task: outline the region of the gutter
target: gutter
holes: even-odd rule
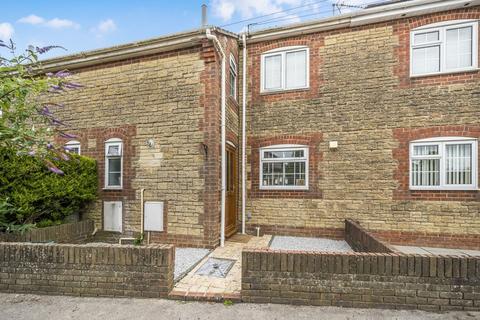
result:
[[[220,242],[220,246],[224,248],[225,236],[225,224],[226,190],[226,91],[225,85],[226,75],[226,57],[225,52],[220,42],[216,36],[212,34],[210,29],[206,29],[206,38],[213,41],[222,58],[221,71],[221,219]]]
[[[294,24],[282,27],[270,28],[253,32],[249,32],[249,42],[252,43],[270,40],[313,33],[321,31],[325,31],[344,28],[354,27],[381,22],[390,21],[407,17],[412,17],[432,13],[480,5],[480,0],[416,0],[375,7],[337,16],[330,18]]]
[[[194,31],[175,34],[153,39],[137,42],[96,50],[44,60],[40,61],[43,68],[46,72],[67,69],[74,69],[121,60],[129,59],[178,49],[187,48],[197,45],[200,45],[202,40],[206,38],[203,29]]]

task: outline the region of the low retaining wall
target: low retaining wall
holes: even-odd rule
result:
[[[396,252],[389,245],[378,239],[371,234],[357,223],[351,220],[347,219],[345,222],[345,240],[355,251],[362,252],[389,253]]]
[[[22,234],[0,233],[0,242],[28,242],[41,243],[45,242],[66,243],[79,243],[86,242],[91,236],[94,230],[94,223],[92,219],[83,221],[44,228],[32,229]]]
[[[480,258],[472,258],[437,256],[407,255],[380,253],[329,254],[321,253],[276,251],[265,249],[245,249],[242,254],[242,300],[246,302],[263,303],[277,303],[372,308],[409,309],[419,309],[431,311],[454,310],[480,310]]]
[[[90,296],[131,297],[166,297],[173,287],[174,261],[174,247],[170,245],[153,245],[144,247],[96,244],[92,245],[40,244],[18,243],[0,243],[0,291],[6,292]]]

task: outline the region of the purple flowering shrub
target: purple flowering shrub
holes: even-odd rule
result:
[[[80,84],[70,81],[71,72],[63,71],[45,73],[38,59],[39,55],[43,54],[53,49],[62,48],[58,46],[32,47],[17,55],[15,46],[13,42],[6,43],[0,40],[0,48],[10,52],[10,58],[4,57],[0,49],[0,147],[14,150],[20,155],[30,155],[40,160],[54,173],[63,174],[62,170],[55,164],[58,159],[68,160],[69,156],[65,149],[54,144],[54,137],[75,138],[75,136],[66,132],[67,125],[55,117],[54,111],[59,108],[63,108],[63,104],[47,100],[55,95],[81,88]]]

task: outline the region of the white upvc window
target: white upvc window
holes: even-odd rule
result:
[[[233,56],[234,55],[230,55],[230,94],[236,101],[237,99],[237,77],[238,72],[237,69],[237,65]]]
[[[478,190],[477,179],[477,152],[478,144],[477,139],[461,137],[441,137],[439,138],[433,138],[417,140],[410,143],[410,189],[415,190]]]
[[[261,92],[270,92],[286,90],[309,88],[309,48],[301,46],[302,47],[288,47],[272,50],[265,53],[261,56]]]
[[[281,190],[308,190],[308,183],[309,153],[308,147],[296,145],[276,145],[260,149],[260,189]]]
[[[81,153],[81,145],[79,141],[73,140],[71,141],[70,141],[65,144],[65,148],[66,152],[80,155]]]
[[[123,144],[122,140],[115,138],[105,141],[105,189],[121,189],[123,182]]]
[[[423,26],[412,31],[410,39],[410,72],[411,76],[420,76],[469,71],[478,69],[478,20],[455,20]]]

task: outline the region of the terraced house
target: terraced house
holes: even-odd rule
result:
[[[50,70],[71,69],[85,88],[68,96],[61,117],[75,129],[79,139],[61,142],[74,147],[76,152],[96,158],[99,163],[101,200],[88,212],[104,235],[127,238],[146,231],[152,242],[168,242],[180,245],[215,247],[237,232],[343,237],[343,219],[352,218],[391,243],[441,244],[445,246],[480,247],[480,197],[478,189],[478,140],[480,136],[480,75],[478,65],[480,0],[413,0],[391,2],[335,17],[240,34],[235,34],[216,27],[203,27],[197,30],[45,61],[44,65]]]

